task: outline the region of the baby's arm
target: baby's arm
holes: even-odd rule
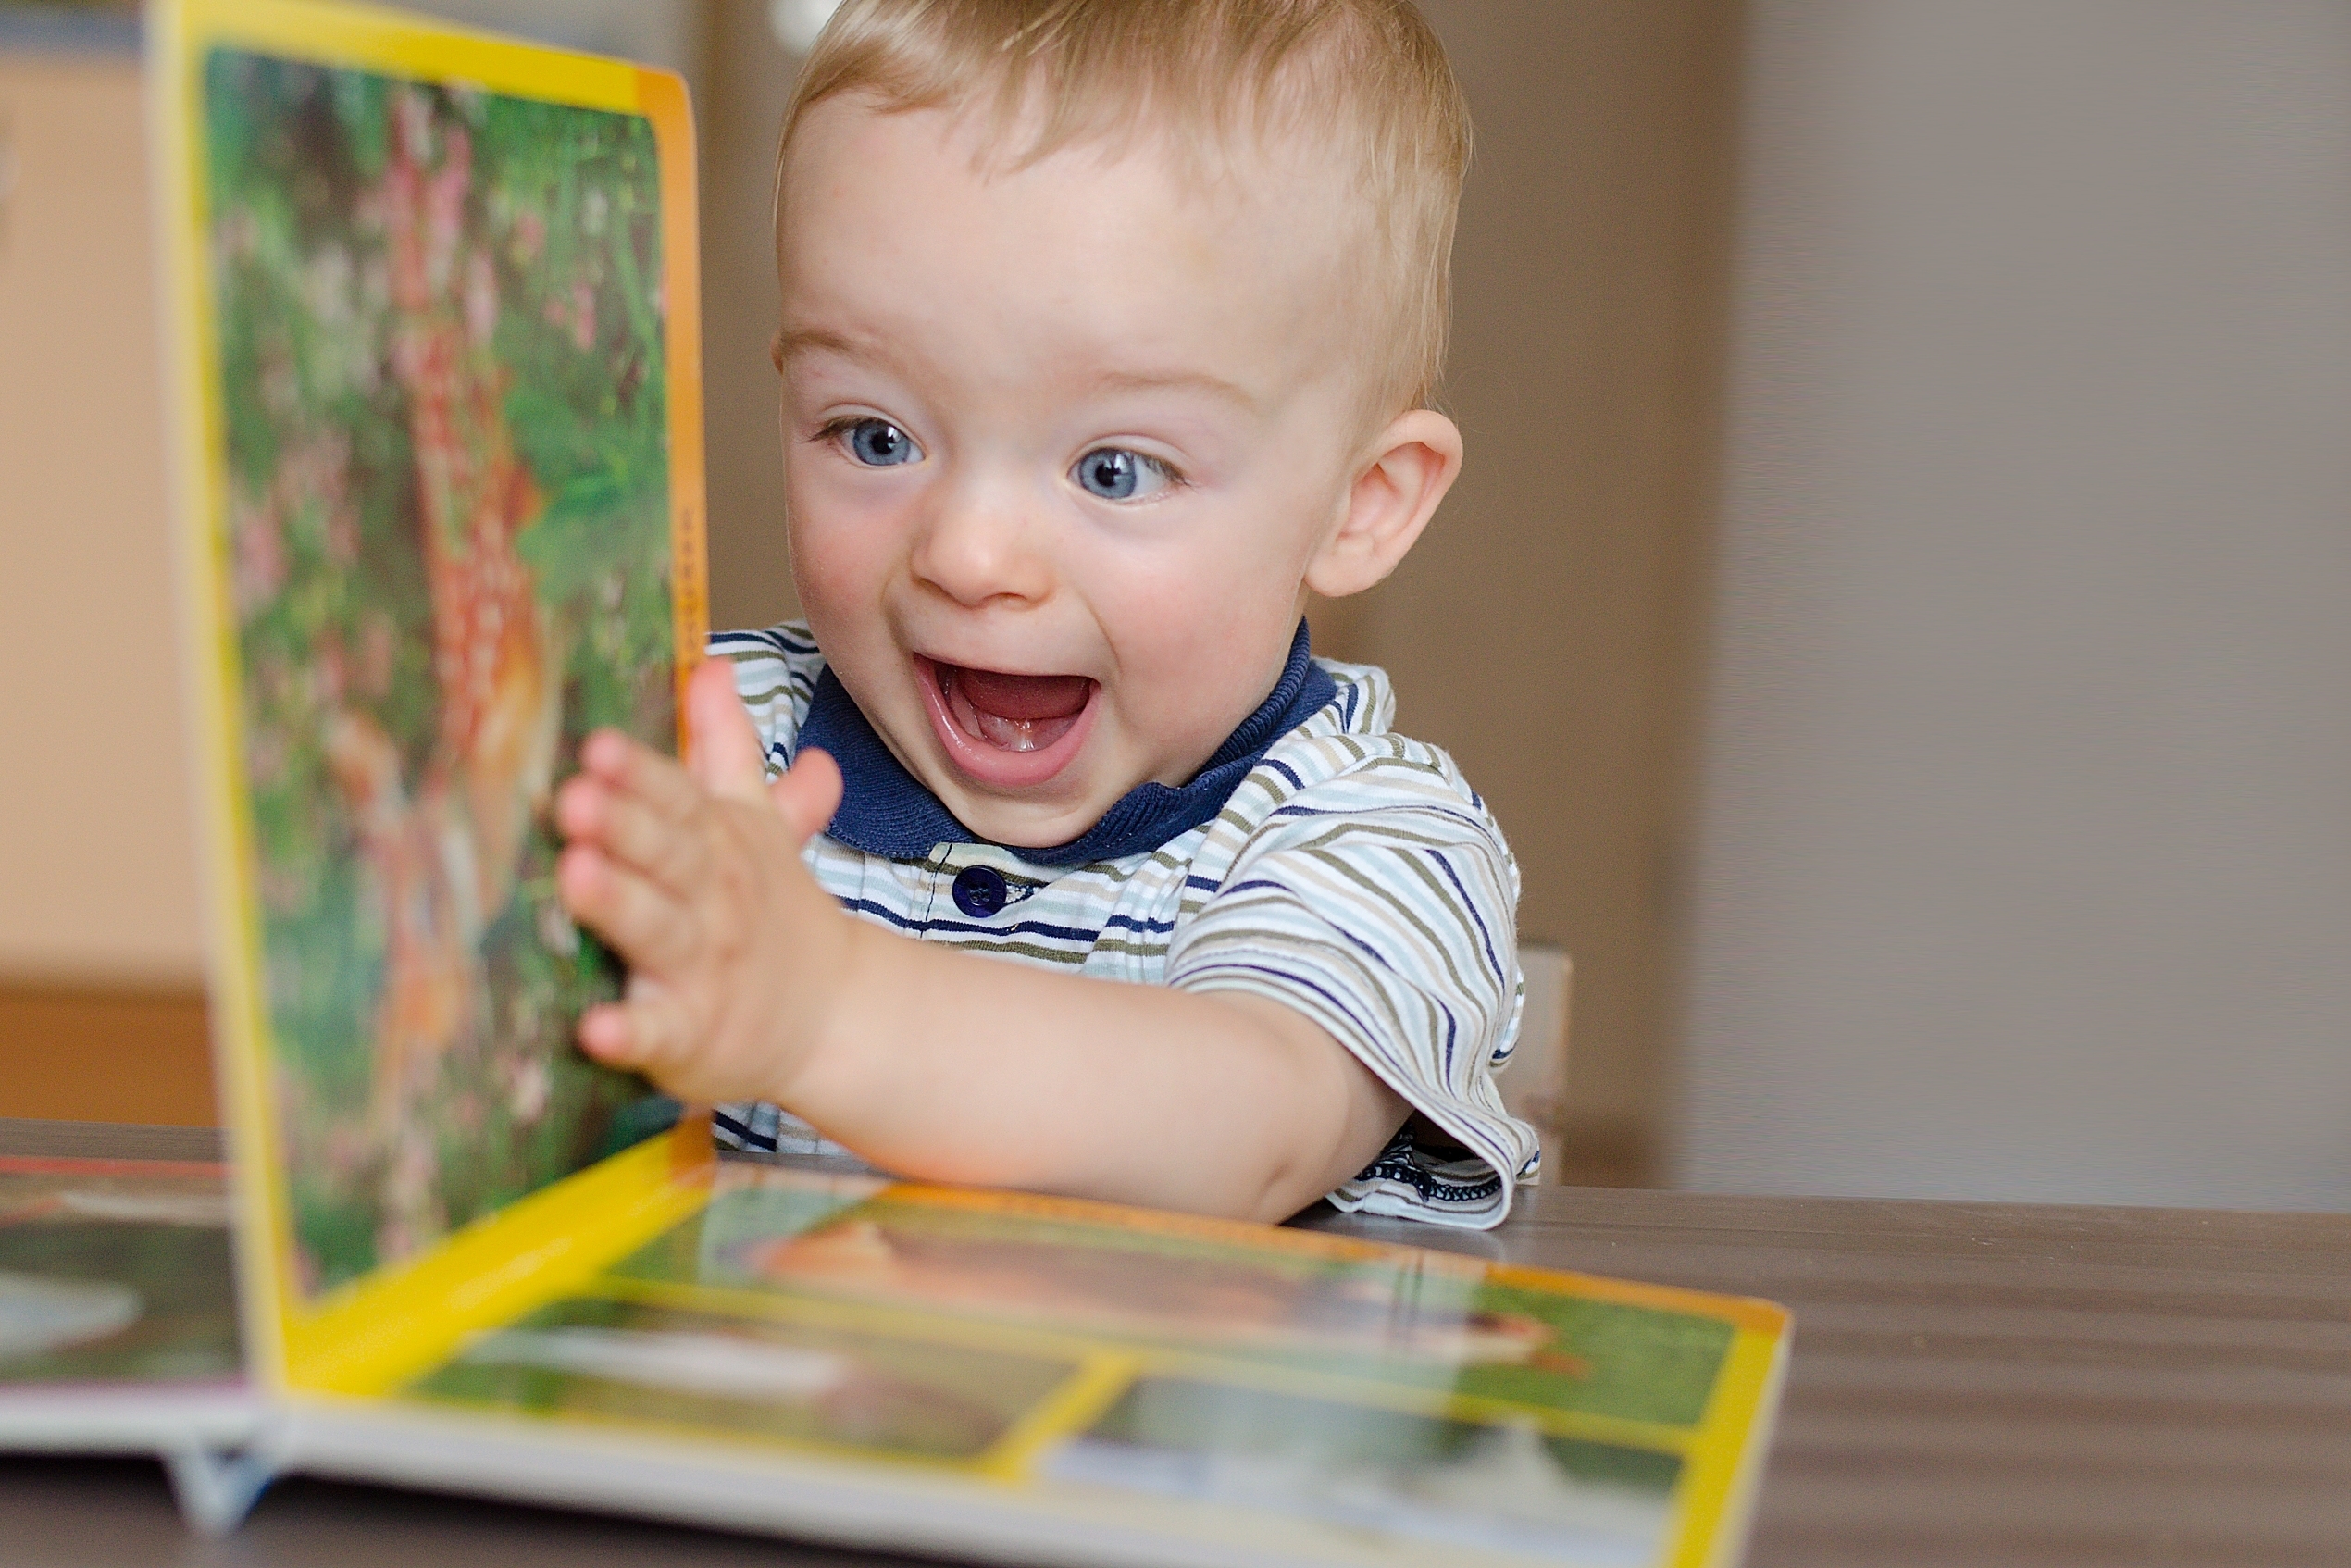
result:
[[[844,915],[801,865],[800,846],[830,819],[841,785],[829,759],[812,752],[772,786],[722,660],[697,672],[689,698],[697,747],[691,772],[610,732],[592,737],[558,803],[558,823],[571,841],[559,870],[566,902],[629,960],[628,997],[583,1018],[580,1040],[599,1060],[643,1071],[670,1092],[697,1102],[761,1098],[785,1106],[880,1167],[912,1177],[1045,1190],[1169,1208],[1278,1220],[1321,1197],[1370,1164],[1404,1119],[1405,1103],[1317,1022],[1272,999],[1238,992],[1195,992],[1051,973],[917,942]]]

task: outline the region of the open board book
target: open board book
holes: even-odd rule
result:
[[[1084,1564],[1723,1563],[1737,1557],[1786,1348],[1786,1318],[1770,1304],[1523,1268],[1337,1236],[713,1158],[707,1126],[571,1048],[578,1013],[617,987],[612,958],[567,919],[553,890],[549,787],[593,725],[678,744],[678,691],[704,636],[693,144],[684,86],[671,75],[353,9],[281,0],[172,0],[151,12],[149,51],[173,316],[186,613],[208,801],[216,1050],[231,1167],[134,1162],[0,1161],[0,1445],[163,1453],[198,1524],[230,1526],[270,1475],[299,1470],[997,1561]]]

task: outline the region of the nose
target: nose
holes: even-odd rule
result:
[[[940,495],[914,538],[910,566],[915,579],[965,607],[1039,602],[1051,592],[1053,572],[1036,513],[1015,492],[971,485]]]

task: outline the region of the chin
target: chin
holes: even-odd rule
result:
[[[1048,805],[976,794],[964,789],[946,800],[953,815],[980,838],[1016,850],[1050,849],[1072,841],[1096,825],[1119,797],[1075,806]]]

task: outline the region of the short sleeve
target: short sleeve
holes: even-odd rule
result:
[[[804,623],[788,622],[765,629],[713,632],[706,643],[707,656],[730,660],[738,691],[760,738],[770,778],[782,773],[791,762],[801,724],[807,713],[823,660]]]
[[[1329,1196],[1335,1206],[1484,1229],[1505,1217],[1515,1182],[1532,1177],[1540,1149],[1535,1131],[1505,1113],[1491,1075],[1515,1039],[1523,994],[1515,948],[1516,868],[1496,823],[1438,753],[1434,759],[1393,756],[1299,790],[1255,830],[1205,901],[1173,933],[1165,980],[1180,989],[1244,991],[1286,1002],[1318,1022],[1413,1107],[1415,1114],[1374,1164]]]

